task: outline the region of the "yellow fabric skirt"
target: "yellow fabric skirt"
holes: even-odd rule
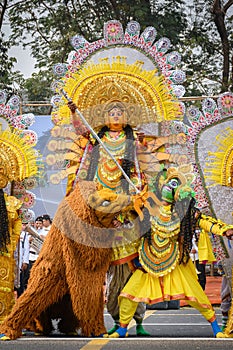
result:
[[[181,265],[177,264],[174,270],[173,270],[168,274],[162,277],[155,277],[138,269],[133,274],[130,279],[121,292],[119,298],[124,297],[136,302],[144,302],[148,304],[152,304],[164,301],[175,300],[184,300],[197,303],[203,308],[212,309],[212,306],[209,300],[199,283],[194,264],[190,259],[186,265],[182,264]]]
[[[215,261],[216,261],[216,259],[213,253],[213,249],[212,246],[208,233],[207,233],[202,230],[198,241],[198,254],[199,262],[211,263]]]

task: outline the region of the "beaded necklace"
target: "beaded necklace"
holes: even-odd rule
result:
[[[98,167],[96,175],[97,180],[105,187],[112,189],[116,189],[120,190],[121,184],[121,177],[122,175],[120,170],[104,149],[100,146],[100,158]],[[125,152],[126,138],[125,133],[126,132],[122,131],[114,137],[108,132],[106,132],[102,139],[102,140],[111,153],[119,163],[121,165]]]
[[[177,238],[180,230],[180,221],[178,216],[172,217],[171,208],[171,205],[166,206],[160,206],[158,216],[152,218],[151,221],[152,239],[150,245],[147,238],[143,238],[141,245],[139,254],[141,263],[144,269],[149,273],[157,277],[161,277],[167,274],[172,271],[175,267],[178,261],[179,257],[179,246]]]

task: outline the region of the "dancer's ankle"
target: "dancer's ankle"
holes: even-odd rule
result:
[[[127,327],[122,327],[120,326],[113,334],[109,335],[109,338],[123,338],[128,337],[128,334]]]
[[[120,325],[120,326],[116,331],[116,333],[120,334],[119,335],[119,337],[125,337],[127,333],[127,326],[129,325]]]
[[[218,333],[222,333],[222,331],[217,322],[217,320],[213,320],[215,321],[211,322],[211,325],[215,338]]]
[[[107,333],[110,335],[114,333],[120,326],[119,323],[115,323],[113,327],[109,330],[108,331]]]
[[[123,324],[125,323],[120,322],[120,327],[125,328],[129,327],[128,326],[128,324]]]
[[[151,336],[149,335],[151,334],[146,331],[145,330],[142,324],[143,323],[137,323],[136,328],[136,335],[139,336]]]

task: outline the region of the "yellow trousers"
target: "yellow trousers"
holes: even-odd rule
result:
[[[119,300],[120,312],[120,323],[126,325],[128,325],[132,319],[136,310],[138,303],[127,298],[123,297],[122,296]],[[216,319],[215,313],[214,310],[209,309],[207,308],[201,307],[198,303],[190,301],[187,301],[188,304],[198,310],[204,317],[207,321],[212,322]]]

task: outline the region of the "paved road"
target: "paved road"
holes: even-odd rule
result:
[[[14,341],[0,343],[0,349],[25,350],[32,350],[36,349],[45,350],[49,349],[64,350],[99,350],[104,349],[119,350],[150,349],[195,350],[199,349],[210,350],[221,350],[232,349],[233,345],[233,339],[215,339],[212,334],[211,327],[205,319],[195,310],[189,307],[185,307],[177,310],[147,310],[144,322],[145,329],[152,335],[148,338],[139,338],[135,336],[135,324],[132,322],[129,332],[129,337],[124,339],[119,339],[83,338],[79,337],[73,338],[65,338],[56,332],[50,337],[36,337],[29,332],[23,337]],[[110,314],[105,313],[106,328],[111,328],[113,324]],[[219,324],[221,324],[221,313],[219,308],[215,308]]]

